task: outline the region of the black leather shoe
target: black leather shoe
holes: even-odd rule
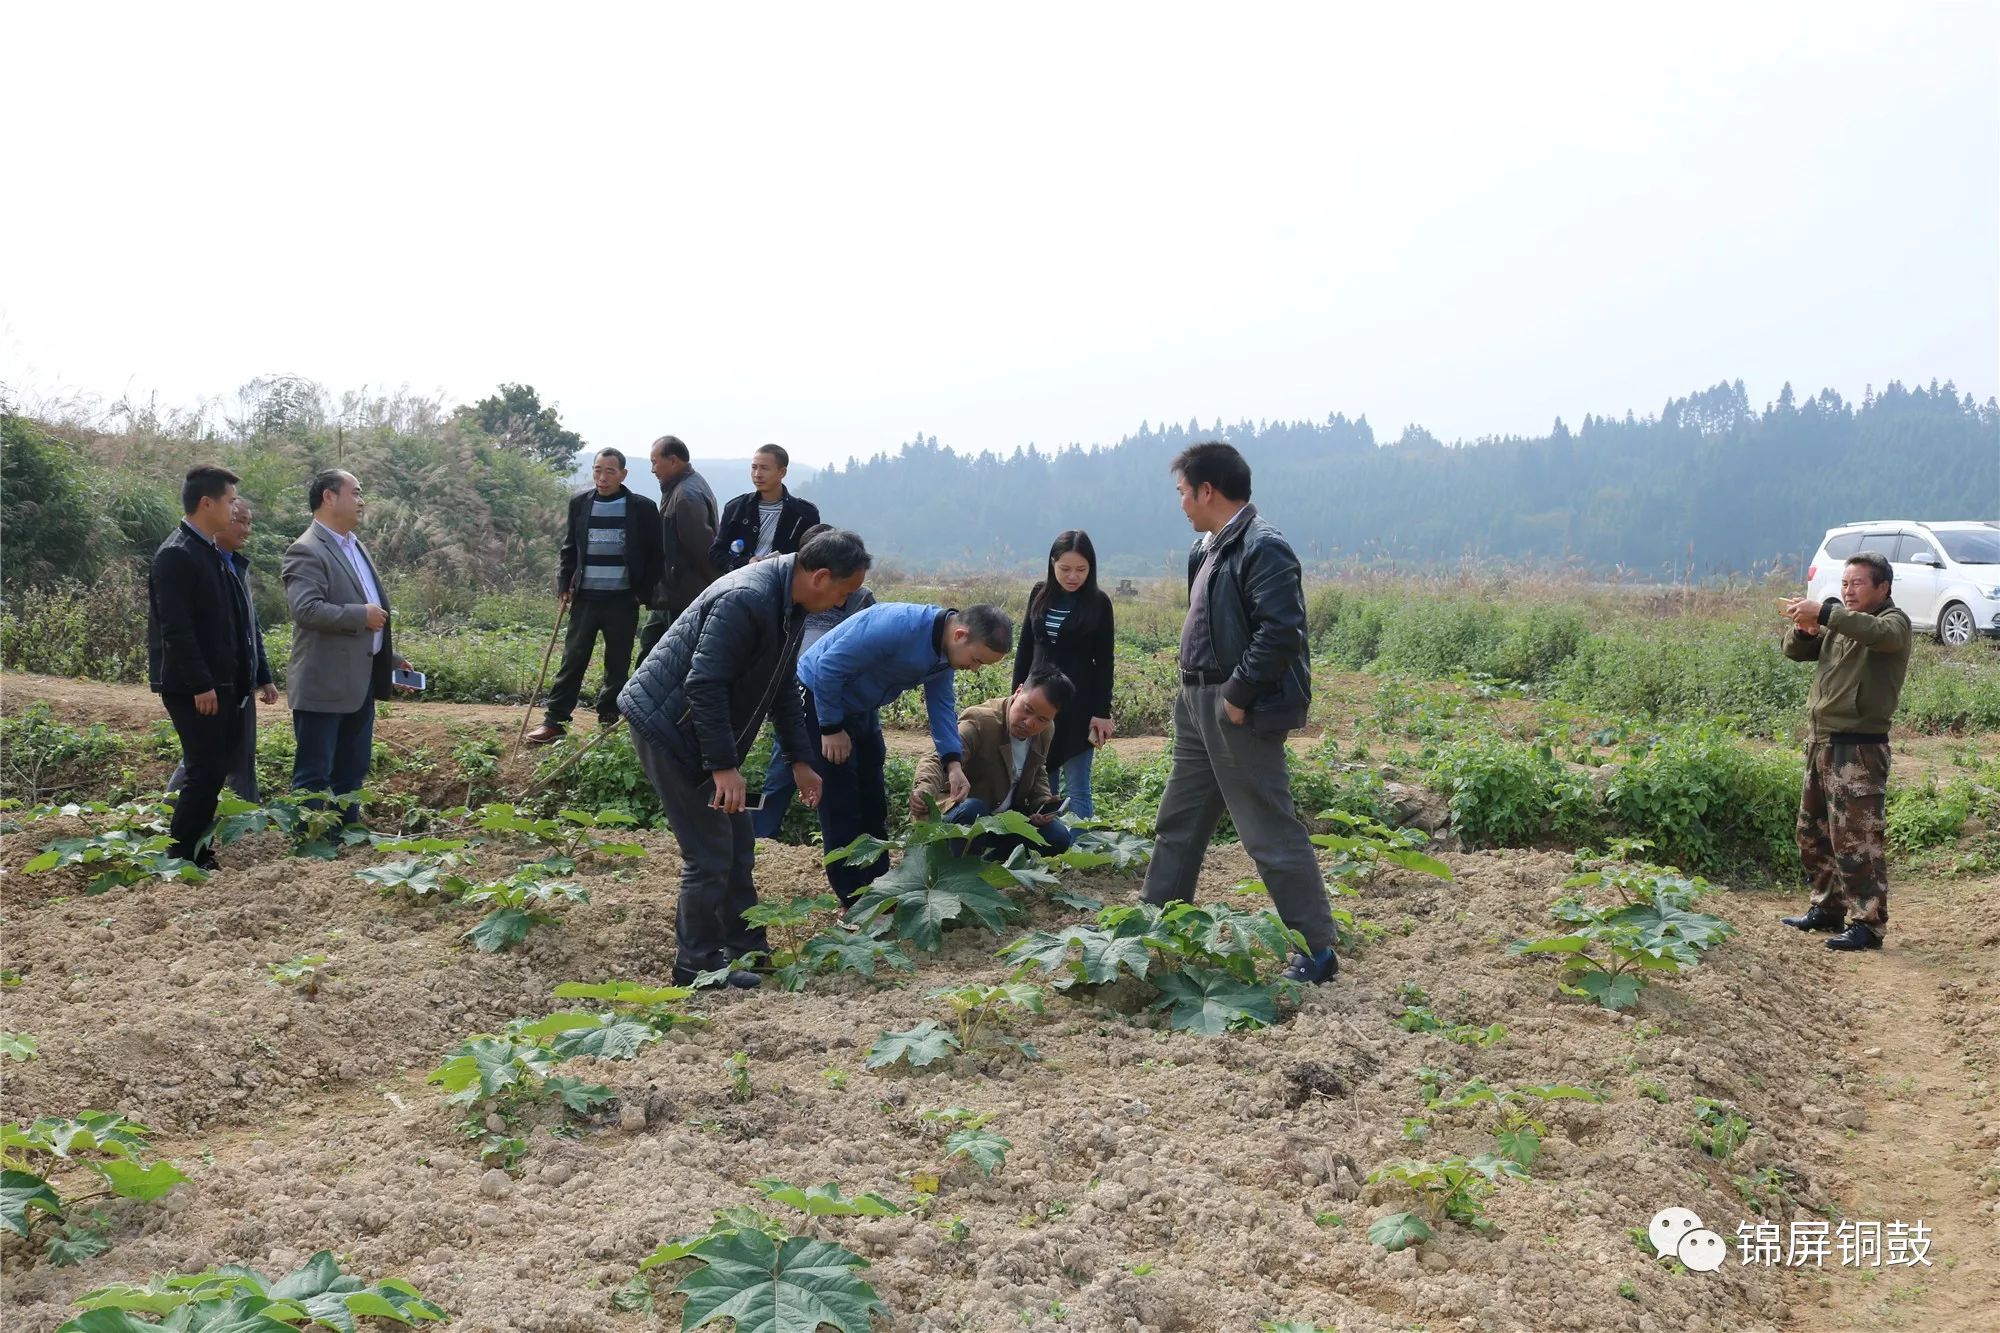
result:
[[[1842,932],[1828,939],[1824,944],[1828,949],[1839,951],[1856,951],[1881,948],[1883,943],[1881,935],[1867,924],[1855,923]]]
[[[1783,925],[1810,932],[1841,932],[1845,927],[1844,916],[1835,914],[1815,905],[1801,915],[1780,918]]]

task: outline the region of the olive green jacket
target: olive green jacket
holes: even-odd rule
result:
[[[1808,741],[1886,739],[1909,665],[1912,631],[1908,615],[1889,601],[1873,614],[1853,613],[1831,600],[1822,609],[1818,634],[1807,634],[1794,627],[1788,629],[1783,640],[1783,653],[1792,660],[1819,663],[1807,702]]]

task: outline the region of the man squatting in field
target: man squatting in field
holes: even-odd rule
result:
[[[1788,626],[1782,646],[1786,658],[1819,663],[1807,701],[1808,745],[1797,838],[1812,897],[1806,913],[1782,921],[1800,930],[1836,932],[1825,946],[1843,951],[1881,948],[1888,918],[1885,840],[1885,791],[1891,763],[1889,728],[1908,669],[1912,635],[1909,617],[1891,601],[1893,570],[1883,555],[1864,551],[1845,561],[1839,598],[1817,603],[1803,597],[1783,604]]]
[[[699,972],[723,968],[744,954],[768,949],[762,930],[749,927],[742,914],[757,901],[754,879],[754,837],[740,765],[769,712],[787,754],[810,754],[795,666],[806,617],[840,604],[860,586],[872,561],[859,536],[836,528],[811,539],[798,552],[752,563],[723,576],[697,596],[648,655],[618,697],[618,707],[633,729],[636,752],[680,848],[682,857],[674,983],[687,986]],[[807,806],[818,805],[822,781],[811,765],[797,761],[792,774]],[[756,974],[738,970],[729,984],[756,987]]]

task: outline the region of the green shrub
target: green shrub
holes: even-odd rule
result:
[[[147,597],[143,577],[126,564],[116,564],[88,584],[65,580],[48,586],[10,589],[0,613],[0,663],[11,669],[39,674],[80,677],[112,682],[137,683],[147,680]]]
[[[37,701],[15,716],[0,715],[0,794],[31,805],[40,801],[97,795],[110,783],[125,752],[125,743],[101,722],[81,730],[55,719],[46,703]]]
[[[1776,636],[1765,628],[1743,624],[1701,625],[1677,619],[1662,623],[1662,630],[1618,629],[1585,640],[1558,670],[1550,686],[1555,697],[1613,716],[1647,718],[1670,722],[1731,721],[1752,736],[1790,736],[1801,717],[1812,668],[1786,660],[1778,650]]]
[[[1476,735],[1443,748],[1435,757],[1431,769],[1449,797],[1454,830],[1470,844],[1480,846],[1522,846],[1543,834],[1562,767],[1547,748],[1510,742],[1494,735]]]
[[[1887,847],[1893,854],[1908,855],[1955,842],[1975,806],[1976,790],[1970,781],[1959,777],[1940,789],[1933,776],[1922,785],[1899,788],[1890,794],[1886,805]]]
[[[1966,649],[1948,651],[1922,644],[1917,645],[1900,699],[1897,720],[1915,730],[1930,734],[2000,729],[2000,659],[1988,645],[1976,643]]]
[[[1458,673],[1487,671],[1508,631],[1502,612],[1491,604],[1462,601],[1416,601],[1401,606],[1386,624],[1374,663],[1375,667],[1433,679],[1446,678]]]
[[[1648,839],[1664,860],[1695,870],[1722,870],[1752,860],[1782,872],[1796,870],[1799,864],[1794,831],[1803,782],[1802,767],[1794,755],[1754,751],[1706,727],[1664,738],[1650,749],[1629,759],[1614,773],[1606,793],[1606,804],[1619,832]]]

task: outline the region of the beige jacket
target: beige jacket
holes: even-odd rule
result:
[[[963,751],[962,762],[970,787],[970,796],[998,809],[1007,799],[1010,791],[1010,746],[1012,741],[1005,718],[1010,695],[959,711],[959,733]],[[1030,741],[1020,777],[1012,786],[1013,802],[1009,808],[1031,815],[1050,795],[1046,769],[1053,728],[1046,728]],[[926,757],[918,767],[914,789],[929,794],[942,806],[948,789],[943,767],[935,753]]]

